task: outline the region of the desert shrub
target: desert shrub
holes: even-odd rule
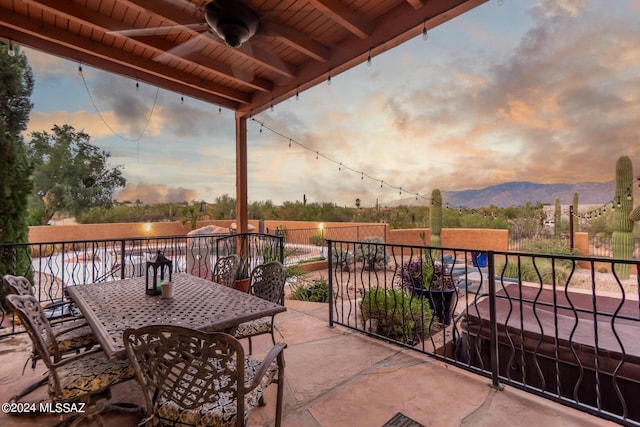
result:
[[[44,244],[40,245],[31,245],[31,258],[49,257],[53,255],[56,251],[55,245],[51,244]]]
[[[294,287],[289,297],[290,299],[304,301],[328,303],[329,299],[328,292],[328,284],[327,280],[323,278],[319,278],[311,281],[310,283],[303,283]]]
[[[356,261],[362,262],[365,270],[379,270],[384,268],[389,260],[389,256],[383,244],[384,242],[379,236],[369,236],[361,239],[358,244],[355,245],[355,251]]]
[[[323,246],[324,244],[324,239],[321,233],[316,233],[309,237],[309,243],[316,246]]]
[[[536,254],[545,254],[563,256],[579,255],[576,249],[572,250],[568,244],[556,241],[540,240],[531,242],[524,246],[524,251]],[[556,261],[556,265],[560,262],[565,268],[572,268],[572,260],[560,259]]]
[[[521,258],[520,266],[518,269],[517,258],[510,256],[505,268],[505,261],[501,260],[497,261],[495,270],[496,275],[511,278],[516,278],[520,277],[522,281],[537,283],[549,284],[553,284],[553,277],[555,272],[555,280],[557,284],[565,284],[569,276],[571,270],[564,264],[560,262],[556,262],[554,269],[550,260],[546,259],[536,259],[535,266],[532,258],[526,257]]]
[[[332,250],[331,257],[332,265],[345,271],[349,271],[351,262],[352,262],[352,257],[350,252],[342,248],[337,248],[333,247]]]
[[[289,278],[299,277],[305,274],[303,270],[297,265],[288,265],[290,266],[286,266],[285,270],[286,274],[286,277]]]
[[[364,291],[360,305],[361,311],[361,317],[364,322],[371,319],[373,332],[380,335],[405,343],[415,344],[429,336],[429,327],[432,317],[432,312],[426,300],[411,297],[398,289],[388,288],[375,288]]]

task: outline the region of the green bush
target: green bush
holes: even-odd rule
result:
[[[515,278],[520,277],[522,281],[529,282],[546,284],[551,285],[553,282],[554,270],[555,270],[555,279],[557,285],[565,285],[572,267],[565,265],[566,261],[562,262],[556,262],[553,270],[551,260],[542,258],[537,258],[534,266],[533,258],[527,257],[521,257],[520,262],[520,269],[518,266],[516,257],[510,257],[505,267],[505,260],[497,260],[495,272],[498,277]]]
[[[313,280],[311,283],[305,283],[295,286],[290,295],[289,298],[293,300],[327,303],[329,302],[328,289],[328,281],[323,278]]]
[[[342,248],[337,248],[333,247],[332,250],[331,257],[332,265],[339,268],[344,271],[349,271],[352,260],[352,256],[350,252]]]
[[[389,259],[388,253],[383,245],[384,241],[379,236],[369,236],[361,239],[355,247],[355,251],[356,261],[362,262],[365,270],[380,270],[385,267]]]
[[[314,233],[309,239],[309,243],[316,246],[323,246],[324,244],[324,239],[321,233]]]
[[[426,300],[411,297],[398,289],[373,288],[364,292],[360,306],[361,310],[361,317],[364,322],[371,320],[374,333],[405,343],[416,344],[429,336],[429,325],[432,319],[432,312]]]

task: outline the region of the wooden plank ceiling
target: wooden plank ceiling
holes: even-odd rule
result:
[[[0,0],[0,39],[33,48],[225,107],[244,115],[255,114],[304,90],[363,62],[421,33],[425,26],[430,29],[488,0],[149,0]],[[221,17],[217,23],[220,34],[232,34],[255,18],[257,32],[239,47],[230,47],[205,20],[205,9]],[[223,31],[220,24],[235,20]]]

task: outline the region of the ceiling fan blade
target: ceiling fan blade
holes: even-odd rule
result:
[[[206,36],[210,33],[204,33],[191,38],[188,40],[154,57],[153,60],[157,62],[164,63],[168,62],[174,56],[182,57],[186,57],[190,53],[195,51],[209,43],[208,37]]]
[[[251,63],[249,69],[242,67],[241,62],[247,62],[237,55],[231,55],[230,65],[234,76],[244,81],[250,82],[254,79],[255,71],[255,64]],[[252,56],[253,56],[253,43],[251,40],[244,43],[243,46],[244,50]]]
[[[109,34],[121,35],[130,37],[151,36],[173,34],[182,32],[186,30],[200,31],[204,31],[208,29],[208,25],[205,23],[193,23],[195,24],[174,25],[159,27],[143,28],[139,28],[124,30],[117,30],[106,32]]]

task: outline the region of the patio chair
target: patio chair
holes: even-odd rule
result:
[[[286,272],[282,263],[276,261],[272,261],[255,267],[251,272],[249,289],[249,293],[266,300],[279,304],[283,304],[284,292],[284,287],[286,280]],[[262,318],[240,324],[233,333],[234,337],[240,339],[247,338],[249,342],[249,354],[252,354],[252,344],[251,337],[263,334],[270,333],[274,346],[276,342],[274,334],[274,316]]]
[[[161,425],[182,426],[245,426],[249,411],[257,405],[264,406],[263,392],[271,383],[278,383],[275,426],[281,426],[283,401],[284,367],[283,342],[275,345],[262,361],[245,357],[242,345],[230,335],[217,332],[204,332],[184,327],[168,325],[153,325],[135,329],[127,329],[124,333],[124,344],[144,394],[147,411],[147,425],[159,420]]]
[[[98,400],[111,398],[110,387],[118,383],[135,378],[135,372],[128,360],[109,360],[99,347],[86,352],[61,357],[52,328],[39,302],[31,295],[7,295],[6,301],[22,322],[39,356],[48,368],[48,376],[44,378],[48,385],[48,395],[53,405],[64,404],[83,404],[83,412],[77,412],[60,423],[75,425],[88,418],[97,418],[101,426],[100,413],[109,410],[117,410],[142,414],[139,406],[127,403],[101,404]],[[23,392],[10,398],[10,402],[14,403],[27,393]]]
[[[240,257],[236,254],[232,254],[232,255],[221,257],[216,261],[213,272],[212,279],[214,282],[233,288],[234,284],[240,264]]]
[[[43,314],[48,318],[55,340],[50,343],[57,348],[48,348],[49,352],[53,354],[62,355],[67,353],[85,351],[90,349],[98,344],[95,336],[85,319],[80,315],[76,315],[55,320],[50,320],[47,314],[59,310],[63,306],[68,306],[63,310],[71,312],[78,312],[77,308],[74,309],[73,303],[67,300],[60,301],[62,302],[50,303],[42,306]],[[32,286],[28,279],[22,276],[17,276],[5,274],[3,277],[3,282],[13,294],[20,295],[29,295],[35,297]],[[35,369],[36,363],[39,357],[34,347],[30,357],[25,364],[25,368],[30,359],[32,362],[32,369]]]

